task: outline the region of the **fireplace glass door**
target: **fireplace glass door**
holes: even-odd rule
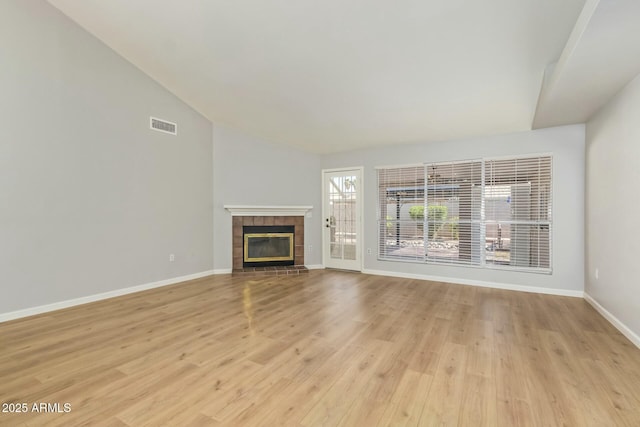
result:
[[[293,249],[294,233],[248,233],[244,235],[244,262],[294,261],[294,253]]]

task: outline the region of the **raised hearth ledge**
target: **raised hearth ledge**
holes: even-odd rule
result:
[[[230,212],[232,216],[305,216],[306,212],[310,211],[314,206],[262,206],[240,205],[224,205],[223,207]]]

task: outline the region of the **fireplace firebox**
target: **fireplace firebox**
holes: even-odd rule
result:
[[[266,225],[262,226],[243,226],[243,267],[256,267],[285,266],[294,265],[295,259],[295,230],[294,226],[287,226]]]

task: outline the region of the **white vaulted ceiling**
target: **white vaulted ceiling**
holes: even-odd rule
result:
[[[330,152],[382,144],[442,140],[531,129],[545,68],[559,59],[586,1],[582,0],[323,0],[264,0],[260,1],[226,0],[49,0],[53,5],[209,119],[273,141],[285,143],[316,152]]]

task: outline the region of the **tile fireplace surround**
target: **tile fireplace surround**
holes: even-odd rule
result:
[[[304,221],[306,212],[312,208],[308,206],[284,207],[268,206],[225,206],[232,214],[232,245],[233,275],[251,275],[260,276],[264,275],[271,276],[308,273],[308,269],[304,265],[304,244]],[[290,225],[294,226],[295,239],[294,244],[294,266],[263,267],[253,267],[243,268],[243,226],[262,226],[264,225]]]

